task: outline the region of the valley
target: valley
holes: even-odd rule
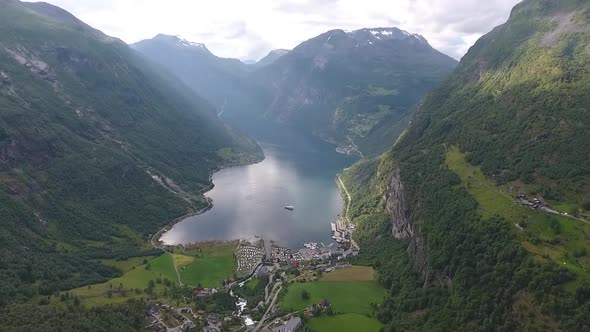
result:
[[[449,74],[456,65],[456,61],[432,48],[424,37],[395,28],[379,28],[350,31],[331,30],[306,41],[289,51],[282,50],[278,55],[262,60],[256,65],[246,65],[236,60],[217,57],[202,45],[195,45],[176,36],[160,35],[131,45],[150,60],[168,69],[196,92],[221,109],[225,120],[238,128],[259,129],[260,122],[274,127],[281,126],[293,128],[304,134],[318,137],[337,146],[342,153],[356,155],[377,155],[388,150],[409,120],[420,98]],[[171,54],[177,61],[169,61]]]
[[[423,35],[394,27],[334,28],[335,23],[319,25],[324,28],[284,49],[285,45],[252,32],[257,25],[227,25],[189,38],[160,33],[149,39],[124,41],[101,32],[65,10],[47,3],[0,0],[0,297],[0,330],[5,331],[309,332],[358,331],[590,331],[590,128],[590,3],[580,0],[524,0],[516,4],[505,22],[489,31],[450,37],[450,27],[468,29],[447,19],[431,44]],[[254,39],[252,45],[235,46],[236,51],[249,50],[248,61],[216,55],[229,40]],[[299,7],[278,5],[268,11],[297,12]],[[452,58],[431,45],[442,45],[458,59]],[[195,36],[206,38],[207,44],[190,40]]]

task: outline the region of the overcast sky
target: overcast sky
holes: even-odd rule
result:
[[[71,12],[85,22],[109,35],[117,37],[129,43],[152,37],[159,33],[179,35],[193,42],[202,42],[217,55],[225,57],[235,57],[244,60],[262,58],[270,49],[283,48],[291,49],[301,42],[331,29],[357,29],[365,27],[398,27],[410,32],[422,34],[432,46],[459,60],[471,45],[483,34],[487,33],[494,27],[506,21],[512,7],[520,0],[294,0],[71,0],[45,0]]]

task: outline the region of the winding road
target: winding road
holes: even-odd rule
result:
[[[344,217],[346,222],[350,222],[350,220],[348,217],[349,210],[351,202],[351,196],[346,187],[344,183],[341,178],[341,174],[338,175],[338,180],[340,185],[347,197],[347,204],[345,213]],[[347,169],[343,170],[346,171]]]
[[[174,267],[178,280],[179,286],[183,287],[183,281],[182,283],[181,278],[178,270],[176,261],[174,255],[172,253],[168,252],[168,254],[170,254],[172,258]]]
[[[365,157],[361,150],[359,148],[355,143],[352,138],[348,137],[350,136],[345,136],[350,142],[354,149],[355,150],[358,152],[361,157],[362,158],[364,159]]]
[[[282,286],[280,286],[277,291],[276,291],[272,301],[271,302],[265,313],[259,322],[254,330],[255,332],[260,330],[262,327],[262,326],[266,320],[269,313],[274,306],[279,295],[282,289]],[[275,288],[277,284],[281,284],[279,281],[275,286]]]
[[[343,217],[348,224],[350,221],[349,216],[348,218],[350,206],[352,199],[352,198],[344,183],[341,178],[341,174],[338,174],[338,179],[340,186],[346,195],[347,197],[347,204],[345,214]],[[358,251],[360,251],[360,247],[356,242],[351,235],[351,243],[354,248]],[[342,171],[344,171],[348,170],[348,168],[347,168]]]

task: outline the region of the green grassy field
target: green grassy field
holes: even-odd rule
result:
[[[72,294],[79,297],[86,306],[93,306],[125,302],[132,298],[141,298],[147,296],[143,291],[151,280],[155,282],[154,293],[162,292],[166,287],[163,282],[167,278],[174,285],[178,285],[178,277],[174,268],[173,256],[180,271],[182,282],[190,287],[200,284],[205,287],[219,286],[219,280],[232,276],[234,269],[233,251],[235,246],[233,242],[222,244],[205,244],[201,247],[185,251],[175,249],[173,254],[165,253],[157,257],[134,257],[124,261],[110,260],[101,261],[105,265],[115,267],[123,272],[122,276],[103,283],[71,290]],[[148,264],[143,264],[146,259]],[[158,278],[162,283],[158,283]],[[140,290],[139,294],[136,290]]]
[[[188,265],[194,261],[196,257],[192,256],[180,254],[175,254],[177,253],[173,254],[172,254],[176,263],[177,267],[177,268],[181,269],[183,267]]]
[[[590,224],[545,212],[527,208],[514,201],[512,197],[493,184],[483,173],[480,168],[472,165],[467,162],[464,155],[455,147],[451,147],[448,152],[446,161],[449,168],[461,178],[462,183],[479,204],[479,211],[485,219],[495,215],[500,215],[513,224],[515,232],[523,242],[525,248],[536,255],[538,259],[544,260],[549,259],[577,273],[584,279],[590,279]],[[522,226],[522,230],[515,225]]]
[[[225,244],[227,245],[208,247],[202,248],[197,257],[189,264],[181,268],[179,272],[183,283],[190,286],[198,286],[199,284],[204,287],[216,287],[220,285],[220,281],[232,276],[234,271],[234,258],[233,256],[234,244]]]
[[[134,266],[138,261],[143,262],[144,257],[134,258],[130,259],[129,262],[124,261],[118,262],[116,266],[119,267],[125,266],[130,268],[122,276],[101,284],[96,284],[89,287],[81,287],[70,291],[74,295],[79,296],[81,300],[85,305],[92,306],[124,302],[131,298],[136,298],[145,297],[144,293],[137,294],[132,290],[137,289],[142,290],[146,288],[150,280],[162,279],[166,278],[170,280],[173,284],[177,284],[177,277],[174,268],[171,255],[167,253],[161,255],[148,261],[149,269],[146,271],[146,265],[142,265]],[[109,291],[117,290],[121,285],[125,292],[124,297],[120,293],[114,292],[112,296],[108,296]],[[164,288],[163,284],[156,284],[155,291],[159,291]],[[107,263],[113,263],[109,261]]]
[[[371,312],[370,303],[381,303],[386,293],[385,289],[381,288],[375,281],[316,281],[318,282],[298,283],[291,284],[287,289],[287,292],[280,302],[281,306],[284,310],[293,311],[303,309],[313,304],[317,304],[325,298],[332,304],[332,308],[335,313],[347,313],[368,314]],[[303,300],[301,294],[304,289],[311,295],[309,300]]]
[[[383,325],[377,320],[363,315],[355,314],[340,314],[342,315],[328,316],[324,316],[316,318],[312,318],[308,323],[309,327],[318,332],[330,332],[334,331],[343,332],[356,332],[360,331],[367,332],[378,332]]]
[[[362,266],[354,266],[350,268],[338,269],[329,273],[324,273],[321,278],[322,281],[371,281],[375,279],[375,275],[376,271],[372,267]]]

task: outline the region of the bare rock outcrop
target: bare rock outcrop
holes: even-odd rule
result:
[[[401,178],[399,168],[396,167],[392,175],[385,192],[384,198],[387,210],[388,210],[391,216],[392,230],[392,234],[394,238],[399,240],[404,239],[408,239],[414,236],[415,233],[414,226],[411,220],[410,210],[408,209],[406,201],[404,187]]]
[[[425,287],[436,286],[450,287],[452,282],[450,278],[441,272],[432,270],[429,266],[427,257],[427,241],[419,231],[419,220],[415,219],[414,211],[409,207],[399,167],[395,167],[391,176],[387,187],[384,194],[385,206],[391,217],[392,231],[392,236],[397,240],[404,240],[408,242],[407,251],[412,269],[420,273]]]
[[[571,12],[567,13],[560,13],[554,17],[552,23],[555,25],[552,31],[546,33],[541,39],[539,45],[542,47],[556,47],[559,43],[563,34],[568,34],[578,32],[582,32],[587,31],[588,27],[580,24],[576,20],[576,16],[577,12]]]

